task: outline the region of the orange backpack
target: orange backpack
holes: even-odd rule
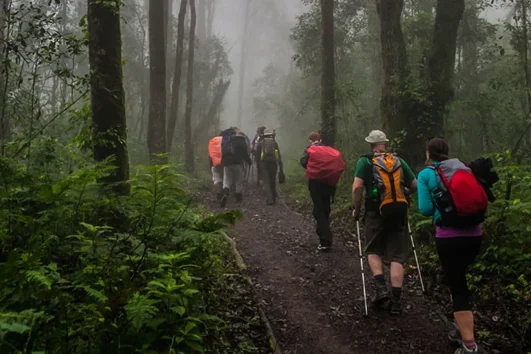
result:
[[[216,167],[220,166],[222,161],[222,150],[221,146],[222,138],[221,136],[216,136],[209,141],[208,152],[209,150],[209,155],[212,161],[213,166]]]
[[[404,175],[401,160],[396,154],[388,153],[375,153],[372,157],[374,184],[379,196],[380,208],[380,214],[385,218],[393,218],[398,222],[406,218],[408,204],[404,187]]]

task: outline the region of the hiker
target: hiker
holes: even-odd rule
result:
[[[225,207],[231,190],[234,190],[236,201],[241,204],[243,195],[242,195],[245,172],[245,164],[251,165],[251,160],[248,151],[248,146],[245,139],[245,135],[235,127],[231,127],[223,132],[221,145],[222,149],[222,165],[224,166],[223,187],[222,195],[220,203],[221,207]]]
[[[378,130],[373,130],[364,140],[370,144],[372,153],[361,157],[356,164],[355,177],[352,189],[353,207],[353,216],[357,221],[360,217],[363,192],[365,188],[365,213],[364,218],[365,250],[368,255],[368,263],[374,278],[376,290],[372,302],[374,306],[382,305],[389,300],[389,293],[383,273],[382,257],[391,262],[390,275],[392,288],[391,295],[390,310],[391,314],[397,315],[402,312],[401,299],[404,274],[404,265],[408,258],[409,248],[409,242],[407,224],[408,203],[406,197],[406,187],[410,193],[416,192],[417,182],[414,174],[409,166],[405,161],[394,154],[385,151],[388,140],[383,132]]]
[[[262,137],[256,147],[256,155],[258,159],[257,167],[258,175],[261,179],[266,197],[266,201],[267,205],[275,205],[278,195],[276,187],[277,174],[280,184],[284,183],[285,179],[282,160],[278,144],[275,140],[275,133],[267,130],[265,130]]]
[[[300,160],[301,166],[306,169],[306,176],[308,180],[308,186],[313,205],[313,215],[317,223],[316,232],[320,240],[318,250],[323,251],[328,251],[332,247],[333,239],[330,227],[330,222],[331,204],[334,198],[336,190],[336,186],[345,168],[345,164],[341,155],[337,150],[322,144],[321,135],[317,132],[311,132],[308,137],[310,145],[304,152]]]
[[[216,195],[219,202],[222,196],[223,182],[223,174],[222,155],[222,151],[221,147],[222,137],[220,132],[220,135],[213,137],[209,142],[208,148],[210,165],[214,187],[214,192]]]
[[[253,160],[253,161],[257,166],[256,165],[257,171],[257,183],[260,183],[261,179],[258,169],[258,163],[257,163],[259,160],[256,154],[256,147],[263,137],[266,127],[262,126],[257,128],[256,134],[253,139],[251,143],[251,152]]]
[[[425,216],[432,216],[436,227],[435,234],[436,248],[442,268],[447,278],[452,297],[454,317],[461,334],[462,345],[454,354],[477,353],[481,352],[474,339],[474,320],[466,276],[467,270],[474,262],[480,251],[483,237],[481,223],[484,219],[485,213],[488,203],[487,194],[483,188],[476,179],[470,168],[457,159],[449,159],[449,148],[447,140],[436,137],[429,140],[426,144],[426,154],[429,166],[420,172],[418,179],[418,206],[421,213]],[[469,215],[464,217],[458,214]]]

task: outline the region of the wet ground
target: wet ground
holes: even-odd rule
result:
[[[410,272],[405,284],[403,298],[404,314],[392,317],[385,309],[369,309],[369,317],[364,317],[363,294],[359,258],[357,254],[357,241],[353,234],[337,232],[333,249],[329,254],[317,252],[318,239],[314,231],[314,221],[292,210],[282,201],[275,206],[266,206],[264,198],[258,187],[247,189],[242,206],[230,200],[227,208],[239,208],[246,218],[237,225],[232,235],[236,242],[255,284],[258,300],[262,303],[283,353],[293,354],[412,353],[454,353],[455,347],[447,338],[449,326],[441,317],[442,308],[423,296],[415,272]],[[369,297],[372,292],[372,284],[365,264]],[[213,210],[219,211],[216,201],[210,198],[209,202]]]

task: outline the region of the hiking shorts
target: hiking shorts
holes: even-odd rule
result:
[[[366,212],[364,220],[365,246],[365,253],[369,255],[377,255],[390,262],[405,264],[409,256],[409,236],[407,226],[407,221],[405,224],[391,225],[386,225],[381,215],[377,212]]]

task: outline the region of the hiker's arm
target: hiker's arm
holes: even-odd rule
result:
[[[363,196],[364,180],[358,177],[355,177],[354,182],[352,188],[352,204],[355,211],[355,216],[359,216],[361,212],[361,207]]]
[[[306,149],[303,154],[300,160],[300,163],[303,168],[306,169],[307,167],[308,162],[309,158],[308,150]]]
[[[421,171],[418,177],[418,208],[422,215],[427,216],[433,216],[435,208],[431,196],[431,191],[429,187],[431,177],[436,178],[432,170],[426,169]]]
[[[276,146],[275,147],[278,152],[278,163],[280,171],[281,172],[283,173],[283,164],[280,150],[278,144],[279,143],[275,143]]]

